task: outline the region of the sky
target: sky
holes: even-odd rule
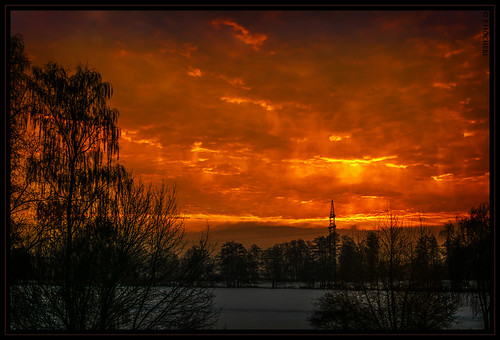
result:
[[[466,214],[472,207],[489,200],[490,161],[489,56],[483,56],[483,20],[488,20],[487,12],[471,10],[464,11],[328,10],[176,10],[168,7],[163,11],[130,10],[98,11],[19,10],[11,12],[11,32],[23,34],[27,52],[33,65],[41,66],[53,60],[72,71],[80,62],[97,69],[114,90],[109,105],[120,110],[120,162],[145,182],[175,184],[178,192],[179,206],[186,218],[186,229],[197,230],[210,225],[225,227],[248,225],[316,227],[327,228],[331,199],[335,205],[337,228],[371,228],[388,207],[410,222],[422,217],[428,224],[439,224]]]

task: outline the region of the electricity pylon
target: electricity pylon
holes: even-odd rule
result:
[[[330,254],[330,258],[332,269],[332,284],[335,285],[336,281],[336,226],[335,221],[334,204],[332,199],[331,204],[329,223],[329,238]]]
[[[329,223],[329,230],[330,234],[335,231],[336,227],[335,220],[334,206],[333,199],[331,202],[330,218]]]

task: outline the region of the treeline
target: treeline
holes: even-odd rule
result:
[[[312,241],[296,240],[277,244],[264,250],[254,244],[248,250],[240,243],[232,241],[222,244],[220,252],[213,257],[213,267],[212,277],[215,282],[223,283],[228,287],[238,287],[253,286],[261,282],[270,282],[273,288],[278,288],[284,283],[297,282],[305,285],[310,288],[317,287],[326,288],[331,282],[334,272],[334,259],[330,254],[331,249],[329,245],[333,238],[321,236]]]
[[[397,267],[392,270],[411,272],[411,279],[415,281],[436,282],[432,287],[438,287],[437,283],[447,283],[439,289],[458,291],[466,291],[474,288],[476,281],[491,281],[492,270],[491,237],[489,233],[489,205],[482,204],[472,209],[469,217],[458,218],[456,222],[445,224],[440,232],[443,243],[439,244],[436,236],[431,229],[422,225],[410,227],[396,226],[398,244],[392,249],[393,253],[387,254],[387,242],[395,242],[383,227],[373,230],[358,231],[358,238],[347,235],[341,236],[336,232],[327,236],[320,236],[311,241],[305,241],[301,239],[276,244],[271,247],[264,249],[254,244],[247,248],[242,243],[231,241],[222,244],[219,251],[210,257],[210,262],[199,276],[209,282],[223,284],[227,287],[251,287],[263,282],[270,282],[273,288],[285,287],[289,283],[300,283],[303,288],[356,287],[380,278],[380,268],[384,266],[389,255],[398,259]]]

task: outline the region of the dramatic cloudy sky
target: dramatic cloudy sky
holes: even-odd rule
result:
[[[97,69],[115,90],[110,105],[120,110],[119,126],[122,130],[120,160],[145,181],[176,183],[179,194],[179,204],[188,219],[186,225],[193,228],[207,224],[255,222],[275,225],[328,226],[330,200],[334,200],[339,228],[370,221],[389,206],[410,217],[420,214],[432,222],[446,221],[489,199],[489,59],[482,55],[482,24],[486,14],[481,11],[342,11],[338,10],[224,11],[215,9],[204,11],[169,10],[163,11],[19,11],[10,13],[12,33],[23,33],[27,51],[33,64],[41,66],[51,59],[71,69],[81,62]]]

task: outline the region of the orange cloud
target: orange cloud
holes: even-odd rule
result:
[[[161,149],[163,146],[156,140],[151,140],[139,138],[136,137],[138,132],[139,131],[129,130],[122,130],[121,133],[121,138],[130,142],[134,143],[150,145]]]
[[[440,89],[445,89],[449,90],[454,88],[458,85],[457,84],[453,82],[447,83],[439,82],[435,82],[434,84],[433,82],[433,87],[442,88]]]
[[[267,38],[267,36],[263,34],[251,34],[247,29],[233,21],[226,19],[218,19],[212,21],[212,25],[217,28],[221,25],[224,25],[232,27],[233,31],[236,32],[235,37],[239,39],[245,43],[252,46],[257,51]]]
[[[230,103],[238,104],[245,103],[251,103],[259,106],[263,108],[268,111],[273,111],[278,108],[280,108],[280,106],[271,104],[269,102],[262,100],[246,98],[238,97],[229,97],[223,96],[225,97],[221,97],[221,100]]]
[[[193,77],[201,77],[203,73],[202,72],[199,68],[197,68],[189,67],[187,74]]]
[[[247,90],[248,90],[252,89],[248,86],[246,84],[244,80],[239,78],[230,78],[223,75],[222,75],[219,77],[225,81],[235,88],[239,88]]]

